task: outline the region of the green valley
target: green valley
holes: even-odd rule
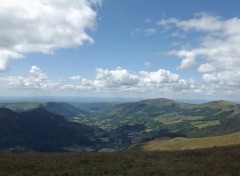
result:
[[[65,123],[82,124],[95,130],[96,141],[103,141],[98,146],[95,142],[91,149],[107,151],[115,150],[124,150],[132,145],[147,142],[159,138],[181,138],[179,139],[203,138],[213,136],[220,136],[228,134],[235,133],[240,131],[240,105],[236,103],[221,100],[200,104],[193,104],[178,102],[173,100],[160,98],[161,99],[155,99],[143,100],[138,102],[120,103],[112,102],[102,103],[80,103],[74,102],[70,103],[62,102],[53,102],[39,103],[35,102],[17,103],[2,103],[1,106],[12,110],[18,113],[23,114],[29,113],[37,117],[37,113],[30,113],[39,108],[47,112],[65,117],[66,121]],[[81,149],[73,140],[71,145],[64,148],[67,150],[85,150],[86,147]],[[39,118],[44,118],[44,116],[39,115]]]

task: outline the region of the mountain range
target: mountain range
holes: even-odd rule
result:
[[[0,150],[5,151],[20,150],[47,151],[107,151],[124,150],[133,145],[158,139],[167,138],[173,139],[178,138],[194,139],[195,138],[204,138],[214,136],[222,136],[240,131],[240,105],[236,103],[223,100],[200,104],[193,104],[178,102],[173,100],[160,98],[127,103],[68,103],[64,102],[30,103],[2,103],[0,110]]]

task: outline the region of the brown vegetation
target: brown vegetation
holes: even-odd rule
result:
[[[123,176],[127,175],[134,176],[156,176],[160,175],[167,176],[240,176],[240,146],[231,146],[233,147],[216,148],[197,150],[173,152],[140,153],[136,152],[108,153],[25,153],[0,153],[0,175],[3,176],[79,176]]]

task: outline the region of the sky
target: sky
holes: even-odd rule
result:
[[[240,10],[240,1],[236,0],[170,0],[166,1],[162,0],[70,0],[0,0],[0,96],[24,96],[39,97],[43,96],[104,97],[170,98],[179,99],[231,99],[238,100],[240,96]]]

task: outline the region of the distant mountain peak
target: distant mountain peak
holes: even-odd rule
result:
[[[216,100],[218,101],[213,101],[201,104],[204,106],[216,107],[233,106],[238,105],[238,103],[228,101],[224,100]]]
[[[139,101],[141,102],[147,102],[152,101],[150,102],[157,101],[162,102],[160,101],[165,102],[174,102],[174,100],[165,98],[157,98],[155,99],[149,99]]]
[[[156,99],[150,99],[139,101],[139,103],[143,103],[148,105],[151,104],[160,104],[164,105],[175,104],[184,104],[179,102],[178,102],[174,100],[165,98],[158,98]]]

